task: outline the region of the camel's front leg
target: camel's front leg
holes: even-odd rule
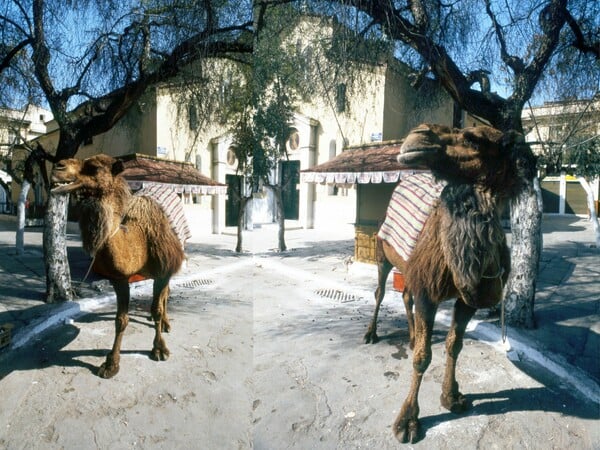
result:
[[[151,358],[157,361],[161,360],[164,361],[171,355],[162,336],[162,330],[168,331],[166,330],[171,328],[166,315],[166,306],[169,294],[169,278],[165,279],[160,279],[158,278],[154,280],[153,289],[153,301],[151,309],[152,315],[155,325],[155,336],[151,353]]]
[[[389,261],[385,259],[378,261],[378,286],[375,292],[375,310],[367,331],[364,337],[365,343],[376,343],[380,340],[377,335],[377,325],[378,315],[381,303],[385,295],[385,287],[388,276],[393,267]]]
[[[413,358],[413,372],[410,390],[401,410],[394,423],[393,427],[393,431],[398,440],[403,443],[409,442],[414,443],[419,439],[419,424],[418,417],[419,413],[418,396],[422,378],[431,361],[431,340],[435,316],[437,309],[437,305],[427,299],[421,299],[415,300],[415,313],[414,317],[415,337],[415,346]]]
[[[121,341],[125,330],[128,324],[128,312],[130,297],[129,284],[127,280],[113,280],[111,283],[115,291],[117,299],[117,312],[115,320],[115,337],[112,350],[107,356],[105,361],[100,367],[98,371],[98,375],[103,378],[110,378],[117,374],[119,370]]]
[[[168,300],[170,295],[170,288],[167,283],[166,293],[160,297],[162,302],[162,320],[161,331],[166,333],[170,333],[171,327],[170,322],[168,318],[167,309]]]
[[[403,292],[403,302],[404,302],[407,319],[408,328],[409,336],[409,347],[414,350],[415,342],[415,334],[414,317],[413,310],[414,302],[412,296],[406,286]]]
[[[455,373],[457,359],[463,345],[463,338],[468,323],[477,310],[467,305],[459,298],[454,306],[452,323],[446,339],[446,351],[447,355],[444,379],[442,389],[442,393],[440,399],[442,406],[455,413],[462,412],[469,408],[470,404],[464,396],[459,391],[458,383],[456,382]]]

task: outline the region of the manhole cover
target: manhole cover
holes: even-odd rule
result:
[[[362,298],[362,297],[340,290],[336,289],[332,289],[322,288],[323,289],[318,289],[314,292],[321,297],[330,299],[344,303],[345,302],[351,302],[356,301]]]
[[[194,280],[191,280],[176,284],[179,286],[189,288],[193,288],[207,286],[214,284],[214,280],[210,279],[198,279]]]

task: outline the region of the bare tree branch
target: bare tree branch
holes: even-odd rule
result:
[[[11,64],[12,59],[25,47],[33,42],[33,39],[27,38],[12,48],[2,60],[0,63],[0,73],[7,69]]]
[[[521,74],[526,66],[521,59],[508,53],[506,41],[502,26],[498,22],[496,16],[492,10],[490,0],[485,0],[486,11],[492,22],[500,47],[502,60],[513,70],[515,74]]]
[[[582,31],[578,23],[573,17],[568,10],[564,12],[566,16],[566,21],[575,36],[575,40],[572,44],[574,47],[585,53],[590,53],[595,56],[596,59],[600,59],[600,41],[594,42],[588,42],[584,36]],[[596,30],[597,35],[600,34],[600,30]]]
[[[61,111],[66,111],[66,101],[60,99],[58,94],[55,89],[48,71],[48,67],[50,62],[50,53],[46,43],[44,27],[44,19],[43,14],[44,4],[43,0],[33,0],[33,24],[34,32],[33,53],[32,58],[37,79],[46,97],[55,116]]]

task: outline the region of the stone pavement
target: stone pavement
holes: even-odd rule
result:
[[[590,245],[595,241],[589,221],[576,217],[545,216],[543,221],[544,247],[537,284],[536,305],[536,330],[508,330],[509,343],[501,344],[497,317],[489,317],[487,312],[479,312],[469,330],[475,338],[489,341],[500,351],[506,351],[510,359],[524,358],[546,367],[556,376],[564,377],[566,383],[579,386],[582,395],[600,400],[600,251]],[[91,260],[82,250],[76,226],[69,226],[68,249],[73,284],[80,297],[77,301],[46,305],[43,300],[45,287],[41,228],[26,228],[24,255],[15,255],[15,218],[0,215],[0,325],[9,324],[12,328],[11,345],[0,349],[0,365],[3,357],[41,336],[44,330],[69,321],[76,316],[114,299],[111,286],[92,273],[83,281]],[[374,266],[350,262],[353,249],[353,227],[333,230],[286,230],[286,242],[290,251],[283,253],[275,253],[277,229],[270,225],[244,233],[245,255],[239,256],[232,251],[236,241],[234,228],[221,235],[195,236],[188,244],[187,252],[190,260],[202,260],[214,266],[231,257],[252,257],[303,258],[314,272],[349,285],[349,289],[373,290],[376,284],[376,270]],[[195,262],[177,276],[191,276],[190,268],[202,266]],[[391,276],[387,283],[391,288]],[[394,294],[387,293],[386,299]]]

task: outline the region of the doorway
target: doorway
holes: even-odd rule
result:
[[[230,175],[226,175],[227,193],[227,198],[225,204],[225,226],[237,226],[240,210],[240,204],[242,184],[242,176],[238,175]]]
[[[284,218],[291,220],[299,220],[299,207],[300,193],[298,187],[300,176],[300,161],[281,161],[282,193],[282,197],[284,213]]]

